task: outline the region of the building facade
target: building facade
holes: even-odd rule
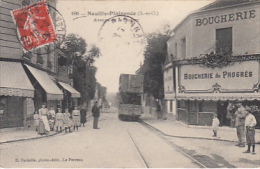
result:
[[[1,79],[0,84],[0,128],[19,127],[28,127],[32,125],[34,112],[38,110],[43,102],[47,103],[48,108],[53,107],[55,110],[58,106],[62,106],[62,102],[64,95],[62,91],[66,85],[66,90],[73,93],[67,84],[58,87],[58,78],[59,74],[58,59],[59,55],[55,52],[56,48],[54,42],[48,45],[31,52],[24,52],[21,44],[18,39],[16,26],[11,15],[11,11],[40,1],[38,0],[14,0],[12,1],[2,0],[0,8],[0,65],[1,63],[0,72]],[[45,1],[50,5],[55,8],[56,4],[56,1]],[[56,22],[54,17],[52,16],[54,27]],[[77,94],[72,96],[80,97],[80,95],[77,91]]]
[[[168,42],[168,58],[174,58],[172,67],[174,67],[175,75],[174,83],[176,87],[175,94],[177,101],[177,119],[185,122],[189,124],[206,125],[211,125],[212,114],[217,112],[221,125],[232,125],[227,117],[227,106],[229,101],[242,100],[244,105],[252,106],[253,105],[260,107],[260,91],[259,87],[260,77],[260,5],[260,1],[243,1],[233,0],[231,1],[216,1],[202,8],[187,16],[174,30],[174,35]]]
[[[175,76],[175,70],[172,63],[172,58],[166,58],[166,60],[165,65],[163,70],[164,84],[164,92],[165,106],[166,106],[165,110],[167,114],[172,114],[174,119],[175,117],[176,119],[176,105],[175,90],[175,86],[174,82]]]

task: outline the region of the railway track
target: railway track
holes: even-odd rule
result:
[[[146,168],[150,168],[147,161],[146,160],[138,147],[131,134],[128,129],[125,125],[123,121],[121,121],[121,122],[126,130],[129,137],[132,143],[136,150],[138,155],[139,155],[140,159]]]
[[[195,163],[201,168],[211,168],[207,166],[187,153],[187,152],[184,151],[175,144],[169,141],[164,137],[168,135],[165,135],[164,133],[157,129],[147,124],[140,120],[138,123],[147,128],[151,130],[149,131],[151,131],[157,135],[163,140],[167,143],[172,147],[176,149],[181,153],[186,156],[186,157],[190,159]]]
[[[165,142],[188,158],[200,168],[208,168],[208,167],[200,162],[184,151],[182,150],[176,145],[171,142],[169,142],[164,136],[163,138],[163,133],[160,133],[162,132],[156,130],[150,126],[141,121],[137,122],[142,126],[147,128],[158,136]],[[130,132],[124,123],[127,123],[122,121],[123,125],[127,132],[129,137],[137,152],[140,157],[141,160],[146,168],[150,168],[149,163],[150,162],[146,160],[140,149],[136,143]]]

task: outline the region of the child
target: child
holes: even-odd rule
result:
[[[54,130],[54,126],[55,120],[54,122],[55,116],[55,111],[51,106],[49,111],[48,118],[51,132],[52,131]]]
[[[35,111],[34,118],[34,125],[36,129],[37,132],[39,130],[40,116],[37,111]]]
[[[82,125],[80,123],[80,112],[77,108],[77,106],[75,106],[75,108],[72,112],[72,117],[74,125],[74,131],[76,127],[77,129],[78,131],[78,126]]]
[[[68,110],[69,109],[65,109],[65,113],[63,113],[63,119],[64,123],[65,131],[67,134],[67,130],[68,128],[70,133],[71,131],[71,125],[72,123],[70,117],[71,116]]]
[[[213,116],[212,125],[212,129],[214,134],[213,137],[217,137],[217,130],[220,123],[218,117],[217,119],[217,114],[214,114]]]
[[[61,111],[61,108],[58,108],[58,112],[56,114],[55,119],[55,123],[57,130],[57,132],[59,132],[58,130],[60,127],[60,132],[62,132],[63,120],[63,115]]]
[[[248,150],[243,153],[250,153],[250,150],[252,144],[252,153],[253,155],[257,154],[255,152],[255,127],[257,123],[255,118],[251,113],[251,109],[250,107],[246,107],[245,110],[247,111],[247,115],[245,120],[246,136],[246,141],[248,145]]]

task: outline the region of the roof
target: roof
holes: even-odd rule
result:
[[[200,8],[198,11],[201,11],[214,9],[223,7],[227,7],[235,5],[248,3],[251,2],[257,2],[260,0],[218,0],[210,4],[205,6],[205,7]]]
[[[26,66],[45,91],[47,94],[47,100],[62,100],[63,98],[63,93],[59,88],[51,79],[47,73],[43,71],[32,67],[28,65],[26,65]]]
[[[33,98],[34,96],[34,88],[31,83],[24,70],[20,62],[14,62],[0,61],[0,78],[1,76],[0,83],[0,95],[10,96],[29,97]]]
[[[58,82],[64,89],[71,93],[71,97],[74,98],[80,98],[80,93],[75,89],[73,87],[66,83],[60,82]]]

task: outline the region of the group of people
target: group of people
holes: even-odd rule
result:
[[[84,127],[87,120],[86,118],[87,112],[83,107],[80,111],[76,105],[74,109],[71,114],[69,113],[68,109],[65,109],[65,112],[62,113],[62,109],[60,108],[57,109],[57,114],[55,111],[51,106],[49,111],[47,107],[46,109],[46,103],[43,103],[41,108],[37,111],[35,112],[34,117],[34,125],[39,134],[47,134],[51,131],[54,131],[55,127],[57,132],[62,132],[63,127],[64,128],[66,133],[68,129],[70,133],[73,127],[75,131],[79,126],[83,125],[83,127]]]
[[[227,108],[227,118],[231,120],[235,120],[235,124],[237,132],[238,141],[238,145],[237,143],[236,146],[241,147],[245,147],[245,139],[248,146],[247,150],[243,153],[250,153],[251,151],[251,146],[252,148],[252,155],[256,154],[255,151],[255,127],[257,123],[256,118],[252,114],[252,110],[249,106],[244,107],[240,101],[237,101],[233,102],[229,102],[229,104]],[[212,125],[213,133],[215,134],[212,136],[216,137],[217,135],[217,129],[219,125],[219,121],[216,113],[213,118]]]

